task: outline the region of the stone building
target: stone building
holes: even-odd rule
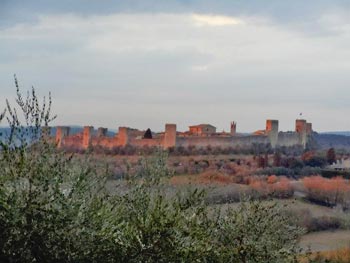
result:
[[[202,136],[206,136],[217,133],[216,132],[216,127],[213,126],[209,124],[201,124],[197,125],[191,126],[189,128],[189,132],[191,135]]]

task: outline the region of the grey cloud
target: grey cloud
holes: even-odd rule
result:
[[[196,12],[215,13],[230,15],[264,16],[269,17],[278,23],[289,24],[289,23],[305,25],[311,29],[315,26],[320,15],[335,11],[341,11],[348,12],[350,8],[350,2],[346,0],[301,0],[285,1],[275,0],[265,1],[257,0],[243,1],[221,0],[131,0],[124,1],[114,0],[106,0],[102,1],[94,0],[62,0],[58,1],[54,0],[37,0],[33,1],[11,0],[2,0],[0,4],[0,24],[4,25],[24,21],[30,21],[36,18],[38,15],[71,13],[83,15],[103,15],[115,13],[157,13],[161,12],[168,13]]]
[[[344,98],[350,95],[346,88],[349,79],[348,74],[350,55],[348,48],[350,28],[341,22],[344,34],[331,35],[326,38],[309,38],[267,21],[260,22],[248,16],[241,16],[247,24],[230,27],[197,27],[192,25],[189,14],[126,14],[121,12],[110,16],[59,15],[42,18],[35,22],[3,28],[0,32],[0,80],[2,95],[12,92],[12,74],[16,72],[26,88],[35,85],[39,91],[52,90],[55,101],[55,109],[64,123],[104,125],[114,128],[119,124],[161,130],[164,122],[176,122],[183,130],[188,124],[200,122],[212,122],[221,129],[227,127],[230,120],[238,120],[240,129],[248,131],[263,127],[265,118],[278,118],[282,120],[282,129],[292,128],[295,113],[304,112],[323,129],[328,129],[321,119],[350,112]],[[199,11],[205,11],[205,3],[190,1],[176,5],[177,10],[197,6]],[[338,120],[334,123],[339,130],[346,126]]]

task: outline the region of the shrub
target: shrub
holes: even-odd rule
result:
[[[303,183],[307,191],[307,198],[312,201],[329,206],[334,206],[338,204],[342,205],[345,209],[348,207],[350,196],[350,186],[349,182],[345,179],[341,177],[335,177],[330,179],[324,178],[320,176],[314,176],[310,177],[306,177],[303,179]]]
[[[289,217],[285,215],[275,204],[264,203],[257,201],[251,201],[249,202],[242,202],[238,209],[229,211],[227,217],[220,222],[221,226],[217,235],[223,244],[222,249],[218,251],[224,258],[223,262],[293,262],[297,253],[297,242],[296,238],[303,232],[298,228],[289,229]],[[233,258],[229,251],[236,251],[237,254]],[[293,242],[290,242],[293,235]],[[290,248],[285,250],[286,246]],[[255,216],[250,216],[255,213]]]
[[[325,216],[321,216],[321,217],[312,218],[311,222],[310,223],[307,227],[308,231],[312,232],[328,230],[333,230],[341,228],[343,225],[343,223],[341,219],[336,217]]]
[[[232,177],[229,176],[215,171],[206,171],[200,175],[201,179],[208,183],[215,183],[224,184],[228,184],[233,182]]]
[[[281,177],[279,181],[270,185],[271,189],[270,190],[272,196],[278,198],[289,198],[293,196],[294,194],[294,189],[291,184],[289,180],[285,177]]]
[[[286,176],[290,177],[294,177],[295,173],[296,172],[292,169],[287,168],[283,167],[273,167],[271,168],[267,168],[257,171],[257,174],[266,175]]]
[[[327,151],[326,158],[328,164],[332,164],[336,162],[336,156],[335,149],[333,148],[331,148]]]
[[[250,193],[248,188],[243,188],[239,185],[235,184],[229,184],[231,185],[227,185],[213,188],[213,189],[207,191],[207,194],[205,199],[207,204],[224,204],[233,203],[241,201],[244,197],[248,197]]]
[[[311,167],[307,166],[303,168],[302,168],[300,172],[300,175],[303,176],[317,175],[321,174],[322,170],[321,168],[317,167]]]
[[[325,167],[323,166],[327,165],[327,161],[325,157],[319,156],[313,156],[313,157],[305,161],[304,160],[305,165],[313,167]]]
[[[277,181],[277,177],[273,177],[269,176],[271,177],[265,178],[257,177],[253,178],[252,177],[249,185],[253,188],[257,195],[263,198],[271,197],[280,198],[288,198],[294,195],[294,190],[288,179],[284,177],[280,177]]]

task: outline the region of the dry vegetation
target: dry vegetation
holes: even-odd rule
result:
[[[326,251],[315,253],[311,255],[311,260],[308,261],[311,262],[309,261],[316,262],[327,262],[342,263],[346,263],[350,262],[350,248],[342,248],[344,249],[340,249],[331,251]]]
[[[350,208],[350,185],[349,180],[345,179],[341,177],[335,177],[330,179],[324,178],[320,176],[314,176],[310,177],[306,177],[302,180],[306,189],[307,197],[309,200],[329,206],[335,206],[339,205],[346,210]]]

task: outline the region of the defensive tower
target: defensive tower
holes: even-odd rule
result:
[[[91,146],[91,142],[92,134],[94,129],[93,126],[84,126],[83,133],[83,145],[82,145],[84,149],[90,148],[88,147]]]
[[[164,139],[163,146],[165,148],[175,147],[176,145],[176,124],[166,124],[165,127]]]
[[[230,125],[230,134],[233,136],[237,135],[236,134],[236,129],[237,123],[233,121],[232,121]]]
[[[305,148],[306,147],[307,139],[307,123],[305,119],[297,119],[296,122],[295,130],[299,135],[300,144]]]
[[[56,128],[56,143],[58,148],[60,148],[62,146],[64,137],[69,136],[70,131],[70,127],[64,126],[59,126],[57,127]]]
[[[272,148],[275,148],[277,144],[278,140],[278,131],[279,121],[277,120],[273,120],[269,119],[267,120],[266,121],[266,130],[265,130],[267,135],[268,135],[270,142]]]
[[[129,129],[126,127],[119,127],[118,136],[119,145],[122,146],[126,146],[129,142]]]
[[[307,121],[306,126],[306,131],[307,135],[311,135],[313,131],[312,128],[312,123],[308,123]]]

